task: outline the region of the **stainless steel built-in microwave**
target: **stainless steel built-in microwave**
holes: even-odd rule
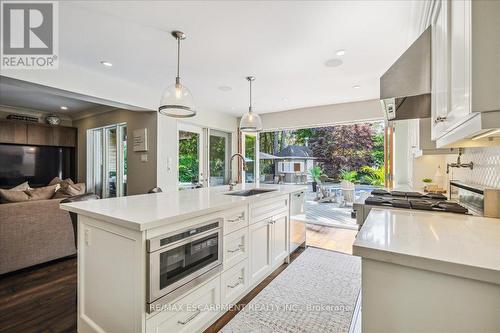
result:
[[[148,293],[147,298],[148,312],[153,312],[157,306],[164,304],[203,281],[207,280],[222,270],[222,219],[216,219],[208,222],[154,238],[147,241],[148,261]]]

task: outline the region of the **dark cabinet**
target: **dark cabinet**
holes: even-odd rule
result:
[[[27,125],[24,123],[18,123],[10,121],[0,121],[0,143],[10,143],[27,144]]]
[[[50,146],[54,145],[54,141],[52,128],[38,125],[36,124],[27,124],[27,143],[30,145],[45,145]]]
[[[0,143],[26,144],[31,145],[57,146],[64,147],[75,147],[77,142],[77,129],[72,127],[56,126],[51,126],[43,124],[33,123],[26,123],[17,121],[3,120],[0,123]]]

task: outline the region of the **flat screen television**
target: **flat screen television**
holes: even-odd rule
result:
[[[4,144],[0,144],[0,188],[10,188],[28,180],[30,187],[35,187],[46,186],[56,175],[62,179],[68,178],[75,179],[75,153],[74,148],[66,147],[32,146]]]

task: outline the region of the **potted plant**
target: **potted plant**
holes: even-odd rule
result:
[[[320,178],[322,174],[322,171],[320,167],[318,166],[316,166],[309,169],[309,172],[312,178],[312,188],[313,192],[316,192],[317,190],[317,185],[319,181],[320,183]]]

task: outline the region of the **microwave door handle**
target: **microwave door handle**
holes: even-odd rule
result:
[[[180,246],[190,243],[197,240],[208,236],[213,235],[219,234],[220,227],[219,229],[215,229],[193,236],[186,238],[181,241],[174,243],[170,244],[167,246],[161,248],[158,250],[164,251],[179,247]],[[220,235],[219,238],[220,240]]]

